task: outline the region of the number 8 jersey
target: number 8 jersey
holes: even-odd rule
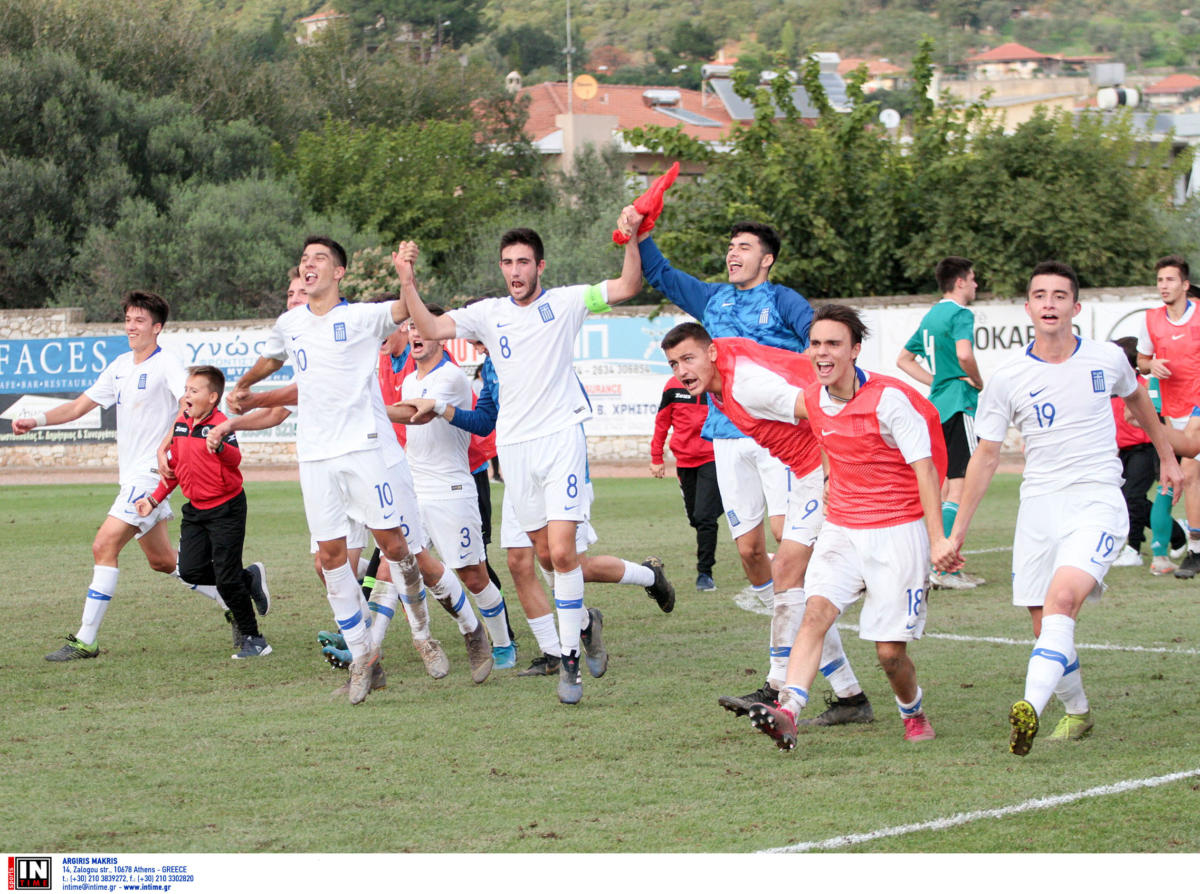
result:
[[[1025,441],[1025,467],[1021,492],[1021,499],[1059,491],[1080,484],[1122,485],[1122,467],[1117,454],[1115,424],[1110,405],[1111,396],[1128,397],[1138,386],[1134,371],[1119,346],[1077,337],[1075,353],[1061,363],[1048,363],[1035,356],[1032,343],[1022,356],[1008,363],[986,381],[976,412],[975,431],[978,439],[1003,442],[1010,422],[1017,428]]]

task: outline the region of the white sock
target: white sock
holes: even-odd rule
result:
[[[556,572],[554,590],[560,639],[563,655],[580,654],[580,633],[587,619],[587,614],[584,605],[584,580],[581,566],[567,572]]]
[[[469,601],[466,596],[466,592],[451,569],[444,567],[442,576],[437,583],[429,588],[441,605],[454,617],[461,633],[465,635],[473,632],[478,627],[478,620]]]
[[[625,569],[619,584],[639,586],[645,588],[653,585],[655,579],[653,570],[645,565],[635,564],[626,560],[621,560]]]
[[[345,639],[349,650],[355,659],[362,657],[370,650],[371,642],[367,620],[360,608],[361,589],[348,562],[335,569],[325,569],[325,579],[328,591],[327,596],[337,624]]]
[[[488,584],[480,593],[472,593],[473,597],[486,626],[494,647],[503,647],[511,645],[511,641],[508,631],[508,619],[505,605],[501,592],[490,580]]]
[[[531,631],[534,635],[540,650],[545,654],[557,657],[562,655],[562,651],[554,615],[550,613],[536,618],[527,619]]]
[[[215,601],[219,605],[222,610],[227,610],[228,608],[214,585],[197,585],[191,584],[183,580],[179,572],[178,564],[170,575],[180,580],[183,585]]]
[[[897,697],[896,700],[900,715],[903,718],[918,716],[923,710],[923,690],[918,686],[916,697],[912,702],[906,704]]]
[[[1083,687],[1079,662],[1077,657],[1066,670],[1058,685],[1054,688],[1054,693],[1064,705],[1066,713],[1079,715],[1087,713],[1090,709],[1089,701]]]
[[[773,606],[774,602],[774,587],[773,580],[770,580],[764,584],[759,586],[751,585],[751,589],[758,597],[764,606]]]
[[[775,689],[781,689],[786,677],[787,667],[797,632],[803,619],[806,596],[803,588],[792,588],[785,591],[773,594],[774,610],[770,631],[769,663],[768,681]]]
[[[553,594],[555,583],[555,572],[551,569],[549,570],[545,568],[539,563],[535,556],[535,563],[538,569],[541,573],[551,592]]]
[[[404,605],[413,638],[419,640],[431,638],[426,594],[415,557],[410,554],[398,562],[388,559],[393,583]]]
[[[824,638],[820,663],[820,670],[838,697],[845,698],[862,693],[862,689],[852,669],[841,640],[836,624],[830,627]]]
[[[87,593],[80,627],[75,638],[90,645],[97,640],[99,629],[112,597],[115,593],[119,572],[118,567],[95,565],[93,569],[93,576]]]
[[[809,697],[809,693],[801,687],[796,685],[788,685],[780,690],[780,707],[791,712],[796,717],[807,705]]]
[[[392,583],[388,582],[377,587],[373,594],[372,601],[368,604],[371,620],[371,639],[377,645],[381,644],[399,602],[399,595]]]
[[[1187,544],[1189,551],[1193,553],[1200,553],[1200,529],[1188,527]]]
[[[1057,688],[1067,668],[1077,661],[1074,639],[1075,620],[1066,615],[1053,614],[1043,616],[1041,632],[1028,662],[1024,699],[1030,703],[1040,717],[1051,696]]]

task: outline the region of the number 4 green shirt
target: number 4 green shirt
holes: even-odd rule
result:
[[[969,382],[957,356],[956,342],[964,339],[973,342],[974,316],[972,311],[949,298],[944,298],[926,313],[919,326],[905,345],[906,350],[924,359],[933,377],[929,398],[939,412],[941,421],[945,422],[959,411],[973,416],[977,405],[978,393]]]

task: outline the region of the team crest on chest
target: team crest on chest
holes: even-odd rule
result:
[[[147,373],[141,373],[138,378],[137,387],[138,390],[145,390],[147,386]]]
[[[554,314],[550,305],[546,304],[541,304],[537,306],[542,321],[547,323],[554,320]]]
[[[1092,370],[1091,375],[1093,391],[1096,393],[1106,393],[1104,370]]]
[[[770,321],[770,309],[767,307],[763,307],[759,314],[758,321],[758,325],[767,325]]]
[[[333,331],[334,340],[338,342],[345,342],[347,339],[347,334],[345,322],[334,322]]]

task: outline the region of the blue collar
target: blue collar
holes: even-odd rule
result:
[[[1047,362],[1033,353],[1034,344],[1032,341],[1026,349],[1026,355],[1040,362]],[[1082,340],[1080,336],[1075,336],[1076,342],[1075,347],[1071,353],[1071,356],[1078,352],[1082,344]]]

